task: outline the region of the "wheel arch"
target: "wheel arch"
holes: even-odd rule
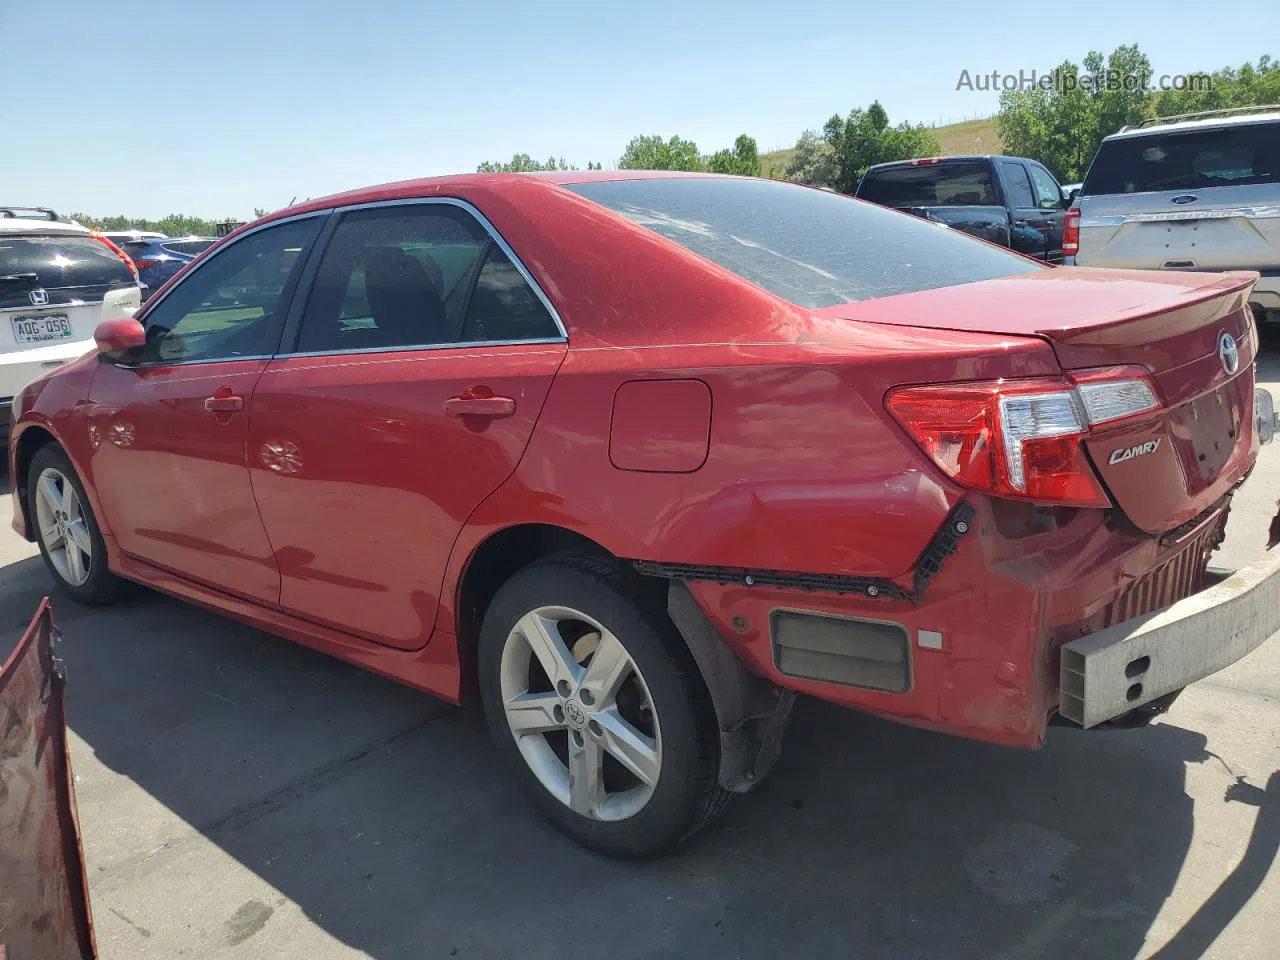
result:
[[[27,426],[18,434],[14,454],[15,473],[14,477],[15,493],[21,513],[22,534],[30,543],[35,541],[34,527],[31,521],[26,478],[31,463],[38,451],[47,445],[54,445],[65,451],[64,447],[52,431],[40,424],[32,424]]]
[[[476,545],[463,565],[454,594],[454,628],[464,696],[476,691],[475,661],[481,627],[486,610],[499,589],[518,571],[539,560],[558,553],[574,552],[617,560],[607,549],[589,538],[566,528],[546,523],[519,523],[493,531]]]

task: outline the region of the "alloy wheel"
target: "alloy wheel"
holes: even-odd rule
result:
[[[663,767],[660,725],[647,684],[622,642],[593,618],[566,606],[543,606],[524,614],[509,633],[501,657],[500,686],[505,719],[523,758],[544,788],[574,812],[594,820],[617,821],[636,815],[652,797]]]
[[[57,574],[69,585],[77,587],[87,582],[92,572],[92,539],[81,502],[74,486],[62,472],[54,468],[46,468],[39,475],[34,492],[36,522],[42,543]]]

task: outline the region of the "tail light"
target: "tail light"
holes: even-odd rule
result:
[[[1080,227],[1080,208],[1071,208],[1066,211],[1063,223],[1063,234],[1062,247],[1064,256],[1076,256],[1079,251]]]
[[[1092,428],[1156,410],[1160,404],[1144,368],[1112,367],[1060,379],[1006,380],[902,388],[888,393],[886,407],[946,474],[962,485],[998,496],[1060,505],[1105,507],[1111,504],[1082,446]]]
[[[108,238],[97,233],[93,233],[94,238],[108,247],[129,269],[133,277],[135,282],[139,282],[139,278],[138,269],[131,258],[116,244]]]
[[[154,266],[161,261],[153,258],[140,258],[133,261],[136,269],[140,272]]]

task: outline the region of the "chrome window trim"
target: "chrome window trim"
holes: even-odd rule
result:
[[[480,346],[507,346],[520,344],[559,343],[569,341],[566,328],[555,306],[512,248],[483,213],[468,201],[452,197],[412,197],[345,205],[329,208],[324,212],[339,216],[352,211],[389,207],[435,205],[453,206],[462,209],[478,222],[490,238],[506,255],[549,313],[561,335],[557,338],[539,338],[509,341],[455,342],[325,351],[310,351],[306,352],[280,351],[276,357],[319,356],[339,356],[370,353],[450,349]],[[322,249],[316,253],[321,259],[325,253]],[[336,221],[335,230],[341,226],[341,221]]]
[[[176,368],[185,366],[204,365],[245,361],[270,361],[274,355],[269,354],[220,357],[207,359],[169,360],[149,362],[127,363],[115,364],[128,369]]]
[[[559,337],[511,340],[474,341],[364,348],[298,352],[276,354],[274,359],[282,359],[400,353],[410,353],[459,349],[480,349],[492,347],[503,347],[527,345],[552,345],[565,344],[567,339]]]

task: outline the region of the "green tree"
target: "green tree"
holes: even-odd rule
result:
[[[642,135],[634,138],[629,142],[618,162],[618,169],[699,171],[706,168],[695,142],[672,136],[668,141],[657,135]]]
[[[486,161],[478,165],[477,172],[485,173],[504,172],[530,172],[575,170],[575,167],[567,163],[563,157],[549,157],[545,163],[538,162],[525,153],[514,154],[510,162],[502,162]]]
[[[129,217],[123,215],[104,217],[97,217],[82,213],[73,213],[69,217],[83,225],[103,231],[134,230],[161,232],[169,236],[184,236],[188,235],[215,236],[216,221],[180,214],[171,214],[159,220]]]
[[[924,126],[904,123],[891,127],[886,110],[876,101],[865,109],[855,108],[842,120],[835,115],[824,124],[823,141],[830,149],[833,168],[830,179],[825,184],[845,193],[852,194],[866,169],[874,164],[937,154],[940,148],[935,138]],[[821,152],[814,146],[814,153],[820,156]],[[798,141],[797,152],[801,149]]]
[[[997,126],[1005,153],[1035,159],[1044,164],[1063,182],[1080,180],[1099,143],[1097,104],[1080,79],[1080,69],[1067,60],[1052,72],[1050,84],[1027,90],[1007,91],[1001,94]]]
[[[1212,73],[1193,74],[1185,79],[1182,90],[1169,90],[1156,93],[1154,99],[1154,112],[1156,116],[1169,116],[1200,111],[1280,103],[1280,63],[1269,56],[1262,56],[1256,64],[1246,63],[1238,68],[1227,67]]]
[[[1101,137],[1117,131],[1128,125],[1135,124],[1152,115],[1151,95],[1148,91],[1152,73],[1149,59],[1134,45],[1120,45],[1107,58],[1104,66],[1102,54],[1092,50],[1084,59],[1084,69],[1091,78],[1091,97],[1096,118],[1096,129]]]
[[[743,133],[735,141],[733,148],[719,150],[707,160],[706,167],[712,172],[745,176],[760,176],[760,162],[756,140]]]
[[[803,132],[795,146],[795,151],[786,168],[785,176],[787,180],[818,187],[834,187],[838,172],[833,143],[810,128]]]

